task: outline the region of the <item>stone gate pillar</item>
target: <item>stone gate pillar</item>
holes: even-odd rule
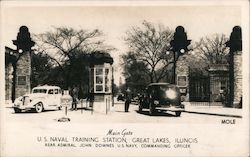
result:
[[[176,64],[176,82],[177,86],[181,89],[180,90],[182,96],[182,100],[185,101],[189,101],[189,68],[187,60],[186,62],[187,57],[184,55],[182,56],[180,56]]]
[[[27,52],[23,52],[23,53],[20,57],[17,63],[16,78],[16,98],[25,94],[30,93],[31,89],[31,56],[31,52],[29,51],[25,51]]]
[[[238,107],[236,108],[240,107],[238,106],[241,101],[242,97],[242,51],[236,51],[234,54],[234,59],[233,57],[234,63],[234,107]]]
[[[30,93],[31,87],[31,47],[33,47],[35,43],[36,42],[32,41],[30,36],[29,29],[25,26],[21,26],[17,35],[17,39],[15,40],[13,40],[13,44],[17,46],[16,55],[16,59],[14,64],[13,65],[13,84],[12,89],[13,87],[12,94],[12,101],[16,98],[27,93]]]
[[[239,26],[235,26],[232,31],[229,41],[226,42],[226,46],[230,48],[229,57],[229,89],[230,91],[229,96],[230,102],[229,100],[229,105],[232,107],[241,107],[242,104],[240,104],[242,97],[242,36],[241,27]]]

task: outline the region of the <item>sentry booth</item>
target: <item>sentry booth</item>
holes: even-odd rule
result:
[[[89,85],[89,92],[93,100],[93,104],[91,104],[91,108],[92,107],[94,112],[99,112],[107,114],[110,110],[113,103],[112,87],[113,79],[113,68],[112,66],[113,62],[113,58],[108,53],[104,52],[98,52],[100,51],[92,53],[90,59],[91,59]]]

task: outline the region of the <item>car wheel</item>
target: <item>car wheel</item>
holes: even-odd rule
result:
[[[20,113],[22,111],[20,109],[16,108],[14,108],[14,112],[16,113]]]
[[[153,105],[154,104],[150,102],[149,107],[149,114],[152,115],[153,115],[155,111],[153,110],[155,110]]]
[[[43,105],[40,101],[39,103],[35,105],[35,110],[38,114],[39,113],[43,111]]]
[[[176,111],[175,113],[177,117],[180,117],[181,113],[180,111]]]

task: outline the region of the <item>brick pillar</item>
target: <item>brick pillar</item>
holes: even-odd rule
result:
[[[232,107],[238,107],[240,101],[242,97],[242,51],[236,51],[234,54],[234,59],[233,57],[234,65],[234,106]]]
[[[16,98],[25,94],[30,93],[31,87],[30,76],[31,78],[31,53],[28,51],[25,52],[24,51],[17,63],[17,68],[16,75],[17,73],[16,84]]]
[[[189,69],[188,62],[186,60],[186,56],[184,55],[182,56],[180,56],[176,64],[176,83],[178,87],[179,87],[182,94],[182,100],[187,101],[189,101]],[[184,92],[185,90],[186,91],[185,93],[187,94],[184,94]]]

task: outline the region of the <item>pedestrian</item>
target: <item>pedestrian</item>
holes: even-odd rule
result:
[[[125,93],[125,112],[128,112],[129,110],[129,106],[131,102],[131,92],[129,88],[128,88]]]
[[[72,102],[72,106],[71,110],[77,110],[78,95],[78,90],[76,86],[74,86],[72,90],[71,94],[73,101]]]
[[[94,98],[94,93],[93,92],[89,92],[88,96],[87,100],[88,98],[89,103],[89,107],[93,108]]]

